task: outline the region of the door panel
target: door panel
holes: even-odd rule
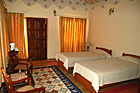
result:
[[[41,59],[42,59],[46,56],[43,54],[47,53],[43,50],[45,50],[45,39],[44,41],[42,40],[38,40],[38,58]]]
[[[47,27],[46,20],[48,19],[42,18],[27,18],[27,25],[28,39],[28,43],[29,49],[28,47],[29,51],[29,57],[33,59],[34,60],[47,59],[47,36],[46,38],[47,34],[46,35],[47,31]]]
[[[45,31],[38,31],[38,39],[45,39],[46,37]]]

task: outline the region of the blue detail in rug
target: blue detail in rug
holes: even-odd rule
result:
[[[37,88],[41,87],[45,87],[46,92],[53,93],[61,93],[59,92],[64,93],[82,93],[80,89],[71,81],[69,80],[57,66],[54,65],[52,66],[39,67],[33,68],[33,73],[32,75],[35,82],[35,86],[33,86]]]

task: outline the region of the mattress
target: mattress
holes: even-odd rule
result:
[[[68,70],[68,67],[74,67],[74,64],[77,62],[89,61],[96,60],[110,59],[111,57],[111,55],[110,55],[106,52],[102,50],[98,49],[93,49],[95,50],[84,52],[61,52],[57,53],[56,58],[57,62],[58,60],[58,59],[64,63],[64,67]]]
[[[109,84],[123,81],[139,78],[140,76],[140,61],[134,61],[128,60],[127,61],[128,57],[124,58],[118,57],[116,58],[104,60],[92,61],[79,62],[75,63],[74,69],[73,72],[73,76],[74,74],[74,73],[78,73],[82,76],[84,77],[91,82],[92,82],[92,86],[93,86],[96,92],[98,92],[99,88],[99,86],[104,86],[102,85]]]

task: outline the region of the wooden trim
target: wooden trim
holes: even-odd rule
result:
[[[96,92],[92,86],[91,82],[89,81],[85,78],[79,74],[77,73],[76,72],[74,77],[75,79],[75,83],[77,81],[81,84],[92,93],[96,93]]]
[[[48,62],[50,60],[57,60],[54,58],[47,58]]]
[[[112,55],[112,50],[111,50],[104,48],[100,47],[96,47],[96,49],[100,49],[107,52],[108,54]]]
[[[136,55],[123,53],[122,56],[129,56],[140,59],[140,56]]]

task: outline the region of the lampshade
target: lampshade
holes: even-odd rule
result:
[[[11,48],[10,49],[10,50],[14,50],[15,48],[15,43],[10,43]]]
[[[86,46],[92,46],[92,45],[88,40],[85,45]]]

